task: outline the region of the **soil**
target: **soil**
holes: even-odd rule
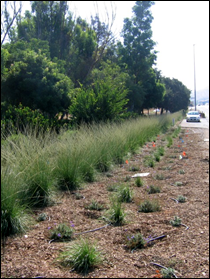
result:
[[[128,158],[128,164],[114,166],[110,172],[99,177],[97,182],[87,184],[81,189],[77,191],[82,198],[78,199],[76,193],[61,193],[57,199],[57,203],[52,206],[34,211],[34,220],[43,212],[49,217],[44,221],[35,223],[25,236],[11,237],[7,239],[4,251],[2,249],[1,278],[145,278],[153,278],[159,276],[157,271],[162,269],[152,263],[173,268],[177,277],[182,278],[209,278],[209,142],[203,140],[209,137],[207,129],[188,129],[182,129],[178,137],[173,139],[173,145],[168,148],[164,135],[157,136],[154,147],[152,142],[148,142],[138,153]],[[102,227],[107,223],[101,218],[109,207],[109,198],[113,193],[107,190],[107,186],[128,184],[134,193],[133,201],[129,203],[123,203],[127,222],[121,226],[108,226],[98,230],[75,236],[76,239],[69,242],[49,242],[48,233],[48,227],[56,224],[73,221],[75,233],[83,232]],[[60,266],[56,259],[60,252],[65,250],[67,246],[73,244],[79,237],[88,238],[96,244],[103,257],[103,262],[90,271],[87,275],[80,274],[75,271]],[[152,241],[142,249],[136,249],[132,252],[126,248],[126,237],[139,232],[145,237],[151,237],[165,236],[159,239]],[[161,210],[156,212],[148,213],[139,212],[139,203],[146,199],[153,199],[158,200],[161,206]],[[155,150],[159,146],[164,146],[165,153],[153,168],[144,165],[144,158]],[[135,183],[135,177],[126,182],[125,180],[137,173],[149,173],[149,175],[142,178],[145,184],[141,187],[137,187]],[[90,204],[93,199],[104,206],[104,210],[99,211],[87,209],[86,206]],[[186,226],[173,227],[169,222],[177,215]],[[148,194],[147,189],[151,185],[160,186],[161,193]],[[186,197],[186,203],[178,203],[174,200],[179,194]],[[140,167],[139,171],[129,171],[135,167]],[[182,186],[176,186],[176,182],[182,182]]]

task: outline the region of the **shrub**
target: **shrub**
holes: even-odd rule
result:
[[[159,193],[160,193],[160,188],[158,186],[150,185],[147,191],[148,191],[148,194]]]
[[[139,210],[137,211],[146,213],[158,211],[160,210],[160,206],[158,202],[156,201],[145,200],[145,201],[140,204],[139,209]]]
[[[58,258],[62,265],[66,267],[70,267],[77,271],[81,273],[86,274],[90,271],[91,268],[93,268],[102,262],[101,254],[97,249],[95,245],[91,244],[88,240],[81,239],[76,243],[72,246],[67,248],[66,251],[62,252]]]
[[[107,213],[108,217],[108,220],[111,224],[116,225],[123,225],[125,222],[125,215],[126,215],[123,208],[122,207],[122,203],[117,200],[114,200],[114,198],[111,202],[111,207],[108,211]]]
[[[49,238],[55,240],[63,241],[67,240],[71,240],[73,238],[73,234],[74,232],[73,228],[68,226],[67,224],[63,223],[60,224],[54,228],[49,227],[48,229],[49,231]],[[74,226],[72,223],[71,226]]]
[[[141,249],[145,247],[143,246],[147,243],[146,242],[143,237],[141,233],[137,233],[137,234],[131,236],[127,236],[126,243],[127,248],[133,250],[138,248]]]
[[[180,194],[177,198],[178,202],[183,203],[186,201],[186,197],[185,197],[181,195]]]
[[[174,271],[175,273],[174,269],[170,268],[166,268],[168,269],[161,269],[162,278],[174,278]]]
[[[99,211],[104,209],[103,205],[99,204],[97,201],[93,200],[92,200],[91,204],[90,204],[84,208],[86,208],[91,210],[95,210]]]
[[[170,220],[170,224],[173,226],[180,226],[181,224],[181,219],[177,216],[175,216],[173,220]]]
[[[143,186],[143,184],[144,184],[142,179],[139,177],[135,180],[135,183],[138,188],[139,187]]]

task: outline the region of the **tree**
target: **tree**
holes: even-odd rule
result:
[[[165,77],[162,78],[162,79],[165,85],[166,91],[166,93],[163,100],[160,104],[160,107],[164,108],[165,110],[169,110],[170,112],[174,112],[178,111],[182,109],[187,110],[188,106],[190,103],[190,96],[191,92],[183,83],[176,79],[172,79]]]
[[[129,99],[129,109],[135,112],[141,113],[146,100],[148,100],[147,94],[149,94],[148,88],[148,84],[151,80],[151,68],[155,61],[156,57],[156,53],[154,50],[155,42],[151,39],[152,35],[151,24],[153,18],[151,14],[150,9],[154,2],[150,1],[136,1],[135,5],[133,9],[134,16],[130,19],[124,19],[124,26],[122,31],[123,41],[123,45],[120,43],[118,43],[119,53],[120,57],[120,61],[127,64],[127,70],[130,76],[130,81],[128,82],[128,86],[130,90],[128,97]]]
[[[14,24],[16,19],[16,21],[17,25],[20,19],[20,16],[22,8],[22,1],[1,1],[1,47],[5,41],[8,35],[8,40],[12,41],[15,39]]]
[[[73,85],[72,81],[66,76],[60,72],[59,73],[58,65],[49,60],[45,53],[40,50],[37,52],[26,47],[27,42],[19,42],[12,45],[13,50],[18,46],[17,51],[12,53],[8,59],[8,72],[4,81],[2,82],[1,95],[2,100],[18,107],[19,103],[32,109],[39,109],[50,117],[54,117],[56,113],[64,111],[70,104],[70,96],[68,95]],[[22,50],[19,49],[22,45]]]
[[[127,74],[120,71],[120,67],[113,63],[109,61],[102,63],[101,68],[93,70],[89,79],[90,86],[86,89],[82,87],[76,90],[77,91],[70,107],[70,112],[73,116],[76,122],[80,124],[82,122],[90,123],[94,121],[96,122],[103,121],[119,119],[125,111],[125,107],[128,101],[127,97],[127,90],[125,87],[125,82],[127,78]]]

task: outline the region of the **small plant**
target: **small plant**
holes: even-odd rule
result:
[[[160,193],[160,187],[152,185],[150,185],[147,191],[148,191],[148,194],[159,193]]]
[[[107,191],[112,192],[117,192],[119,186],[113,185],[108,185],[107,187]]]
[[[117,200],[114,200],[113,198],[112,202],[111,207],[108,212],[108,220],[111,224],[116,225],[123,225],[125,222],[125,215],[126,215],[123,208],[122,207],[122,203]]]
[[[173,143],[172,137],[168,136],[167,138],[168,142],[167,147],[169,148]]]
[[[160,210],[160,206],[158,202],[156,201],[145,200],[145,201],[140,204],[139,209],[139,210],[137,211],[146,213],[158,211]]]
[[[156,180],[164,180],[165,178],[163,174],[156,174],[155,177]]]
[[[136,186],[138,187],[142,187],[144,183],[143,182],[143,181],[139,176],[135,181]]]
[[[178,181],[176,181],[175,184],[175,186],[182,186],[184,184],[182,182]]]
[[[83,195],[81,193],[77,192],[75,192],[75,196],[76,200],[83,199]]]
[[[102,262],[101,254],[97,249],[97,247],[89,242],[88,240],[80,239],[78,243],[76,243],[72,246],[67,248],[67,250],[61,253],[58,259],[62,265],[66,267],[70,267],[80,273],[87,274],[91,269],[95,267]]]
[[[55,240],[63,241],[67,240],[71,240],[73,237],[74,231],[73,226],[74,228],[74,224],[71,221],[71,226],[70,228],[67,224],[63,223],[60,224],[53,229],[50,227],[48,228],[49,232],[49,238]]]
[[[180,171],[179,169],[179,174],[185,174],[185,172],[182,168]]]
[[[135,166],[131,166],[129,169],[129,171],[134,171],[132,172],[139,171],[139,167]]]
[[[164,147],[160,146],[159,148],[158,146],[158,152],[160,156],[163,156],[164,154]]]
[[[37,221],[41,222],[39,221],[45,221],[47,218],[48,217],[46,213],[40,213],[37,218]]]
[[[143,237],[141,233],[137,233],[137,234],[131,236],[127,236],[126,243],[126,247],[131,250],[137,249],[137,248],[141,249],[145,247],[146,242]]]
[[[173,220],[170,220],[170,224],[173,226],[180,226],[181,224],[181,219],[177,216],[175,216]]]
[[[186,197],[185,197],[181,195],[180,194],[177,198],[178,202],[182,203],[186,202]]]
[[[126,176],[124,180],[126,182],[130,181],[131,179],[131,177],[130,176]]]
[[[159,153],[155,153],[154,156],[156,161],[159,162],[160,161],[160,157]]]
[[[117,198],[119,202],[127,202],[127,203],[132,201],[133,194],[132,191],[131,191],[129,186],[121,186],[118,191],[117,196]]]
[[[161,269],[162,278],[174,278],[174,271],[175,273],[174,269],[170,268],[166,268],[168,269]]]
[[[154,163],[153,157],[145,157],[145,166],[152,167],[156,166],[155,165],[155,161]]]
[[[91,210],[95,210],[99,211],[104,209],[103,205],[99,204],[97,201],[93,200],[92,200],[91,204],[87,206],[86,207],[86,208]]]

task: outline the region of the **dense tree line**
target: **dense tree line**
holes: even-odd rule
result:
[[[113,120],[123,118],[133,114],[138,115],[142,114],[144,109],[158,107],[172,112],[187,108],[191,92],[179,80],[162,77],[160,71],[154,68],[156,59],[155,43],[152,39],[151,23],[153,19],[150,9],[154,2],[150,1],[135,1],[132,18],[125,18],[122,33],[122,42],[116,41],[109,25],[101,21],[98,15],[92,17],[90,24],[80,17],[75,18],[69,9],[67,1],[31,1],[31,11],[26,11],[24,16],[20,17],[21,1],[17,7],[16,1],[5,1],[2,10],[1,35],[1,82],[2,120],[5,116],[7,108],[12,105],[17,108],[20,104],[34,111],[38,110],[49,119],[53,119],[55,115],[69,113],[75,123]],[[8,8],[9,3],[13,3],[11,12]],[[8,42],[4,41],[8,37]]]

